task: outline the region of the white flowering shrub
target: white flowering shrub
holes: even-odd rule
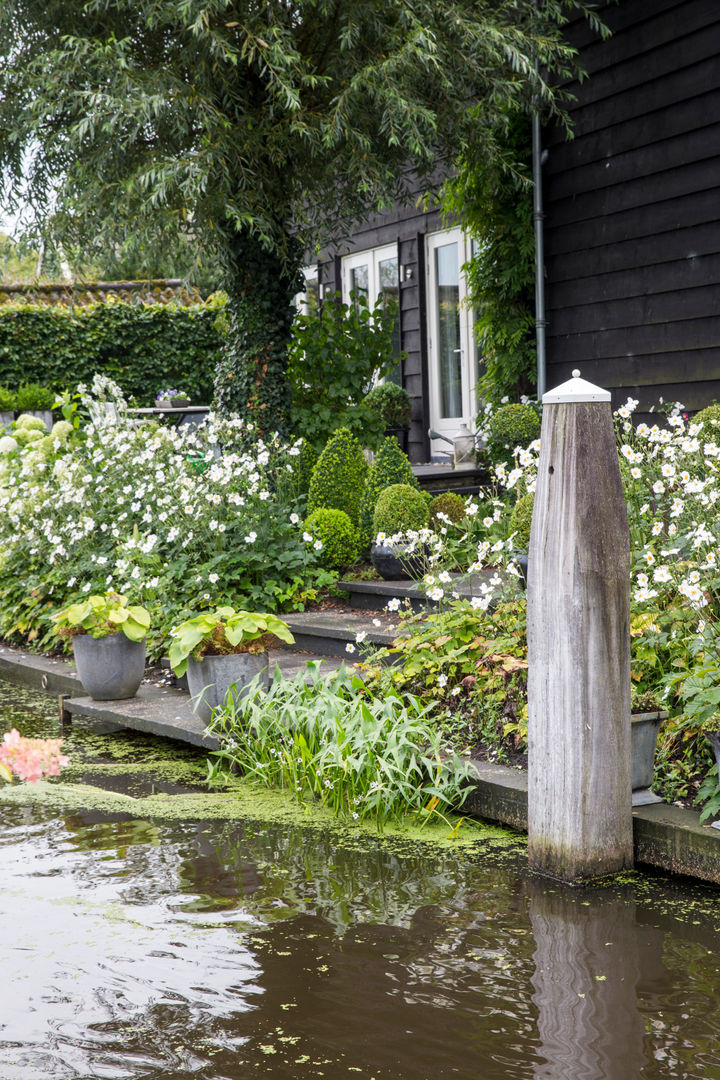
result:
[[[130,421],[119,389],[100,382],[108,408],[103,408],[98,394],[85,394],[84,404],[94,420],[70,438],[64,428],[51,448],[15,447],[0,458],[0,634],[44,644],[50,640],[50,614],[83,594],[104,593],[109,586],[150,609],[153,618],[150,650],[161,654],[172,625],[187,614],[220,602],[267,611],[300,606],[329,576],[317,566],[317,551],[303,540],[292,469],[300,447],[282,445],[277,437],[256,440],[252,453],[240,448],[252,434],[240,419],[222,421],[212,416],[201,429],[179,428]]]

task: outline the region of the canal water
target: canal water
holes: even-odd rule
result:
[[[541,1078],[545,1080],[623,1080],[673,1078],[720,1079],[720,891],[678,879],[637,874],[603,889],[569,890],[528,874],[524,838],[495,829],[468,831],[463,843],[439,842],[336,828],[315,812],[307,815],[232,792],[206,798],[203,756],[132,733],[103,735],[75,727],[64,746],[73,764],[60,784],[0,793],[0,915],[0,1077],[4,1080],[60,1080],[78,1078],[237,1080],[248,1077],[401,1080]],[[58,735],[52,701],[3,686],[3,724],[29,735]]]

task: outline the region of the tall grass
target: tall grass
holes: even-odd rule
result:
[[[255,682],[242,697],[228,698],[225,708],[215,713],[209,729],[221,740],[217,758],[269,787],[286,788],[301,801],[312,795],[337,815],[357,820],[374,819],[380,826],[389,821],[399,823],[407,815],[430,815],[461,806],[468,791],[469,767],[466,761],[445,752],[436,721],[431,716],[435,703],[424,704],[414,695],[391,692],[374,698],[360,679],[342,666],[336,673],[324,674],[319,663],[309,663],[307,672],[287,681],[277,672],[268,693]]]

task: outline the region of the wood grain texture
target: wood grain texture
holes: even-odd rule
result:
[[[629,535],[609,402],[547,405],[543,415],[540,462],[531,533],[528,602],[529,801],[528,805],[529,857],[531,868],[564,880],[579,881],[598,875],[617,872],[632,865],[630,742]]]

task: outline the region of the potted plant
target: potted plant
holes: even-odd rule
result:
[[[183,391],[176,388],[161,390],[156,396],[156,407],[162,409],[174,409],[185,408],[190,405],[190,397]]]
[[[401,448],[405,449],[404,445],[412,413],[412,404],[408,393],[403,387],[392,381],[386,381],[375,386],[369,391],[364,400],[366,405],[370,407],[373,412],[380,415],[384,423],[386,436],[395,436]]]
[[[46,429],[50,432],[53,422],[52,410],[56,402],[57,395],[50,389],[37,383],[27,383],[19,387],[14,396],[14,408],[17,413],[25,413],[41,419]]]
[[[15,410],[16,398],[14,393],[6,388],[0,386],[0,426],[7,429],[11,426],[15,416]]]
[[[236,693],[258,676],[268,687],[269,677],[267,650],[274,637],[292,645],[294,639],[287,624],[274,615],[234,609],[230,606],[221,606],[185,620],[172,630],[172,641],[169,651],[170,663],[178,678],[187,672],[189,690],[194,710],[205,723],[209,722],[214,709],[224,704],[229,694]]]
[[[428,502],[422,492],[407,484],[393,484],[383,490],[378,497],[373,518],[373,533],[375,540],[371,549],[371,562],[379,574],[388,581],[423,576],[425,559],[423,551],[414,551],[398,536],[409,530],[419,530],[427,527],[429,514]]]
[[[115,700],[134,697],[145,672],[145,639],[150,623],[150,616],[145,608],[129,604],[127,598],[111,590],[106,595],[92,595],[54,614],[55,631],[60,637],[71,638],[77,671],[86,692],[95,700]]]

